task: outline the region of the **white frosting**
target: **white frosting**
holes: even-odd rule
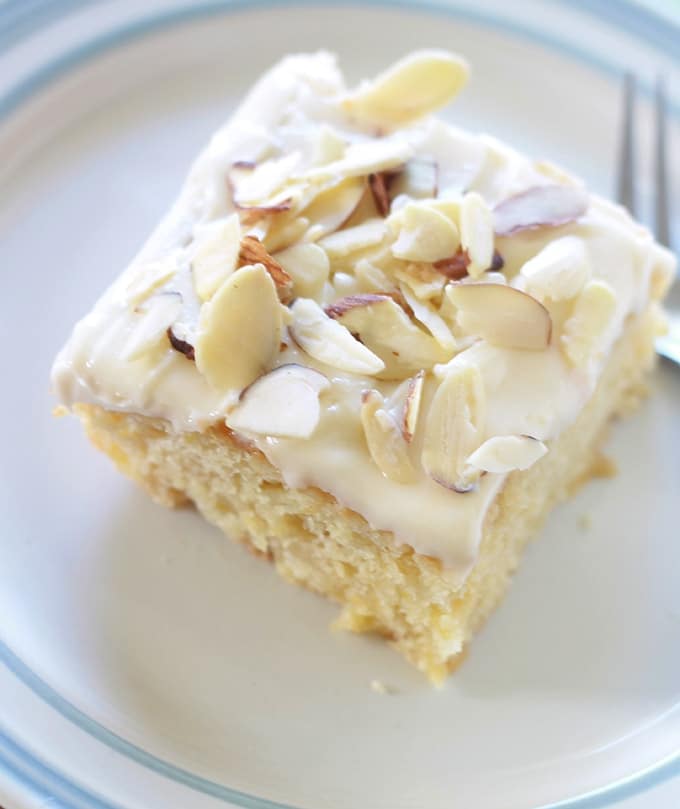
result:
[[[309,160],[322,121],[347,139],[366,140],[366,133],[356,130],[341,112],[342,79],[331,56],[320,54],[308,57],[289,57],[261,79],[230,122],[218,132],[194,165],[179,200],[128,269],[78,325],[53,366],[53,386],[60,400],[67,405],[86,401],[117,410],[167,419],[176,430],[200,430],[223,419],[240,391],[214,391],[193,363],[165,343],[133,360],[125,359],[125,346],[138,326],[125,292],[147,262],[176,251],[181,263],[194,226],[231,211],[225,176],[234,161],[258,161],[272,146],[284,154],[299,149],[302,161]],[[502,474],[485,474],[475,490],[461,495],[430,480],[417,463],[423,438],[421,429],[408,449],[417,473],[414,482],[401,485],[385,478],[370,458],[358,416],[362,391],[372,387],[389,397],[398,384],[346,373],[314,361],[285,337],[287,345],[274,364],[296,362],[322,370],[332,383],[321,395],[322,415],[317,429],[309,440],[248,435],[292,487],[314,486],[332,494],[339,503],[361,514],[373,527],[392,532],[397,543],[409,543],[416,551],[442,559],[453,580],[462,581],[475,561],[486,510],[505,480]],[[616,294],[616,308],[598,354],[583,366],[572,367],[555,341],[544,351],[503,348],[480,340],[456,355],[449,365],[475,366],[480,371],[486,398],[486,419],[481,440],[498,435],[529,435],[548,442],[573,422],[592,393],[609,350],[622,331],[626,317],[648,303],[651,272],[672,272],[672,258],[620,209],[593,196],[586,214],[572,224],[523,232],[495,240],[510,278],[557,235],[573,234],[583,239],[594,278],[604,280]],[[488,137],[471,135],[430,118],[394,134],[413,154],[435,160],[439,167],[439,197],[453,198],[465,189],[479,191],[490,206],[530,187],[556,181],[543,168]],[[422,407],[425,414],[437,383],[435,377],[428,374]],[[563,306],[549,305],[554,322],[559,323]]]

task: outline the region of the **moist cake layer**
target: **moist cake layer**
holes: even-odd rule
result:
[[[53,384],[64,405],[84,403],[161,420],[186,437],[221,424],[262,453],[290,488],[312,487],[327,493],[395,543],[440,560],[451,586],[461,586],[477,561],[485,521],[509,475],[538,463],[589,402],[626,324],[663,296],[673,274],[673,258],[620,208],[588,193],[577,179],[550,164],[528,159],[486,135],[471,135],[428,114],[456,95],[468,74],[464,61],[448,54],[431,51],[413,54],[374,80],[348,90],[330,54],[289,57],[267,73],[194,164],[178,202],[138,256],[78,326],[54,365]]]

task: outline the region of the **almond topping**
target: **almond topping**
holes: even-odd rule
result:
[[[449,489],[459,492],[466,492],[473,488],[481,472],[465,469],[465,460],[479,443],[480,435],[485,423],[485,408],[483,384],[479,369],[474,366],[453,366],[448,369],[433,398],[428,415],[424,436],[422,462],[425,472],[437,483]]]
[[[240,244],[239,259],[242,265],[262,264],[269,274],[274,282],[281,302],[285,304],[291,300],[293,283],[291,277],[280,264],[268,253],[263,245],[255,236],[244,236]]]
[[[310,243],[293,244],[285,250],[276,254],[275,258],[293,280],[295,295],[300,297],[317,298],[321,296],[324,285],[329,276],[329,260],[325,251],[316,244]]]
[[[332,258],[342,257],[359,250],[379,244],[385,236],[385,222],[381,219],[374,219],[357,226],[340,230],[320,240],[319,244],[328,254]]]
[[[408,447],[401,432],[386,408],[382,395],[377,390],[368,390],[362,396],[360,417],[369,451],[374,462],[385,477],[398,483],[409,483],[415,479],[415,472],[408,454]]]
[[[578,294],[591,275],[591,270],[587,253],[583,240],[577,236],[568,235],[550,242],[535,256],[525,263],[520,270],[520,276],[524,279],[526,291],[542,300],[549,299],[556,300],[569,299]]]
[[[425,376],[424,371],[421,371],[409,380],[402,414],[401,425],[402,432],[405,442],[410,443],[413,439],[417,426],[424,383]]]
[[[478,470],[492,473],[503,474],[516,470],[526,470],[548,452],[546,445],[541,441],[527,435],[507,435],[491,437],[480,446],[467,458],[467,464]]]
[[[314,359],[331,366],[352,373],[372,375],[384,370],[384,362],[365,346],[355,339],[345,327],[329,317],[313,299],[298,298],[290,308],[295,322],[289,327],[291,335],[297,344]]]
[[[390,197],[388,193],[391,179],[395,176],[386,172],[377,172],[369,175],[368,180],[370,190],[374,200],[377,211],[380,215],[384,217],[388,215],[390,208]]]
[[[466,252],[469,260],[467,271],[471,277],[478,278],[488,269],[492,262],[494,253],[494,228],[492,214],[482,197],[477,192],[468,192],[463,197],[459,212],[461,246]]]
[[[307,235],[308,239],[314,241],[335,232],[347,222],[359,205],[366,189],[366,183],[364,177],[351,177],[318,194],[303,211],[304,216],[310,220],[310,229]]]
[[[233,214],[225,218],[196,226],[194,230],[194,240],[190,246],[190,256],[196,292],[202,301],[208,301],[216,291],[235,270],[238,261],[241,230],[238,215]]]
[[[455,253],[460,243],[458,231],[454,223],[439,211],[424,203],[413,202],[407,204],[391,221],[398,229],[398,237],[392,246],[392,252],[395,257],[406,260],[422,262],[435,262]]]
[[[542,227],[556,227],[576,220],[586,212],[589,202],[588,193],[580,187],[560,185],[546,185],[534,187],[508,198],[495,207],[493,214],[496,235],[509,236],[524,230]]]
[[[379,376],[384,379],[403,379],[420,370],[450,359],[453,352],[445,350],[430,336],[417,327],[399,305],[390,296],[365,294],[346,297],[336,302],[326,310],[330,316],[338,320],[366,346],[384,362],[385,368]]]
[[[195,348],[196,365],[212,387],[219,391],[242,390],[269,369],[278,352],[281,334],[281,310],[274,282],[262,264],[240,268],[230,276],[209,302],[202,306]]]
[[[232,429],[271,436],[308,439],[317,427],[320,415],[319,394],[330,386],[328,378],[316,370],[297,364],[285,364],[261,376],[241,393],[239,402],[226,418],[226,425]]]
[[[460,283],[447,286],[446,293],[458,311],[457,318],[459,326],[466,332],[480,337],[495,345],[510,348],[541,350],[547,348],[551,338],[552,322],[548,310],[537,300],[530,295],[512,287],[491,283]]]
[[[176,274],[178,267],[176,255],[170,255],[156,261],[136,266],[134,270],[134,274],[125,289],[125,300],[130,306],[141,303],[148,298],[158,289],[170,280]]]
[[[443,349],[449,352],[456,351],[456,341],[448,326],[443,319],[434,309],[430,303],[421,301],[411,290],[405,283],[401,287],[401,291],[407,304],[410,308],[416,320],[422,324],[430,333]]]
[[[469,70],[467,64],[460,58],[442,50],[421,50],[406,56],[371,81],[365,81],[345,98],[342,106],[353,117],[364,124],[394,126],[405,125],[446,105],[458,94],[467,80]]]
[[[470,259],[466,251],[461,247],[451,256],[432,263],[435,270],[451,280],[460,280],[464,278],[468,275],[468,267],[470,263]]]
[[[403,195],[413,199],[423,199],[436,198],[438,191],[438,166],[436,161],[418,158],[413,158],[407,162],[402,171],[395,176],[389,188],[391,198],[394,199],[399,196]]]
[[[158,346],[166,336],[167,330],[178,316],[181,309],[181,296],[174,292],[162,292],[148,299],[134,308],[133,313],[135,323],[129,337],[124,345],[122,353],[123,358],[129,361],[137,360],[145,354]]]
[[[603,342],[616,311],[616,294],[610,285],[600,280],[593,280],[587,283],[576,299],[571,316],[565,323],[560,342],[568,359],[575,367],[585,365],[589,359],[597,357],[603,347]]]

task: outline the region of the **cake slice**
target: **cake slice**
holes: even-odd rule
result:
[[[273,562],[281,575],[340,603],[339,627],[381,633],[433,681],[441,681],[460,659],[466,645],[504,593],[524,547],[554,505],[594,471],[607,423],[634,403],[654,362],[654,339],[661,325],[659,303],[673,278],[674,258],[621,208],[587,192],[581,182],[550,163],[532,161],[490,137],[469,134],[432,116],[464,86],[468,71],[464,60],[442,51],[421,51],[408,56],[372,80],[348,90],[331,54],[289,56],[267,73],[197,159],[177,201],[142,250],[81,322],[53,365],[53,384],[60,401],[81,419],[91,440],[158,502],[172,507],[190,503],[227,534]]]

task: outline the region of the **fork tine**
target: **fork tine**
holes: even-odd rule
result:
[[[617,198],[619,202],[627,208],[631,214],[635,215],[636,204],[635,181],[635,135],[634,128],[636,85],[635,76],[628,71],[624,76],[623,91],[623,113],[619,156]]]
[[[656,127],[655,158],[655,217],[656,237],[658,241],[666,246],[670,246],[670,218],[667,168],[667,108],[665,83],[662,77],[658,75],[655,90],[655,123]]]

